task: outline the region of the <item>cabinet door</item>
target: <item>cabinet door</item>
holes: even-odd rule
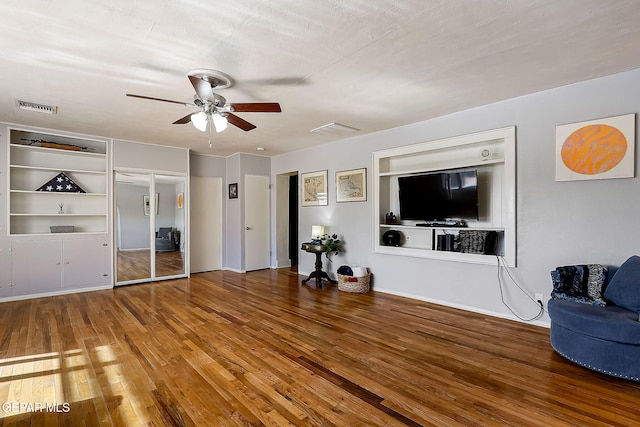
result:
[[[64,241],[64,288],[79,288],[103,285],[107,283],[107,249],[105,237],[96,239],[70,239]]]
[[[62,245],[62,240],[38,240],[28,241],[12,241],[11,262],[11,268],[14,296],[27,294],[40,293],[60,290],[62,286],[62,267],[61,263]]]
[[[8,247],[0,246],[0,298],[5,298],[11,296],[11,253]]]

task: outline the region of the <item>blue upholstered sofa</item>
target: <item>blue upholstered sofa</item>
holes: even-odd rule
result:
[[[587,298],[567,298],[563,297],[551,299],[548,304],[548,312],[551,319],[551,329],[550,333],[551,343],[555,351],[566,358],[580,365],[602,373],[634,381],[640,381],[640,257],[632,256],[618,269],[609,269],[601,289],[603,298],[601,302],[592,296],[594,303],[589,303]],[[557,272],[554,281],[554,292],[558,293],[556,287]],[[574,283],[580,282],[575,278]]]

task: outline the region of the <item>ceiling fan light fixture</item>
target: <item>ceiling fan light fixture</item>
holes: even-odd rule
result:
[[[206,131],[208,119],[207,114],[202,111],[201,112],[195,113],[191,115],[191,120],[194,126],[195,127],[199,130],[203,132],[205,132]]]
[[[214,126],[215,126],[216,130],[216,132],[220,133],[226,129],[228,125],[228,121],[226,117],[222,115],[217,112],[215,112],[212,117]]]

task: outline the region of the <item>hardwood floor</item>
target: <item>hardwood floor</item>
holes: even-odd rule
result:
[[[249,425],[340,426],[406,425],[471,426],[628,426],[640,424],[640,384],[603,376],[570,363],[552,351],[546,329],[375,292],[363,295],[338,292],[335,286],[300,285],[297,273],[283,270],[246,273],[218,272],[198,274],[191,278],[115,288],[111,290],[0,304],[0,405],[0,426],[134,425],[205,426]],[[55,405],[60,412],[38,411],[37,405]]]

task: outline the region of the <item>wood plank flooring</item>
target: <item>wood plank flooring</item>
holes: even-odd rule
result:
[[[195,274],[192,278],[121,287],[110,290],[0,304],[0,405],[0,426],[137,426],[261,426],[625,426],[640,425],[640,385],[598,374],[570,363],[552,351],[546,329],[375,292],[363,295],[338,292],[335,286],[300,285],[298,273],[285,269],[247,273],[217,272]]]

